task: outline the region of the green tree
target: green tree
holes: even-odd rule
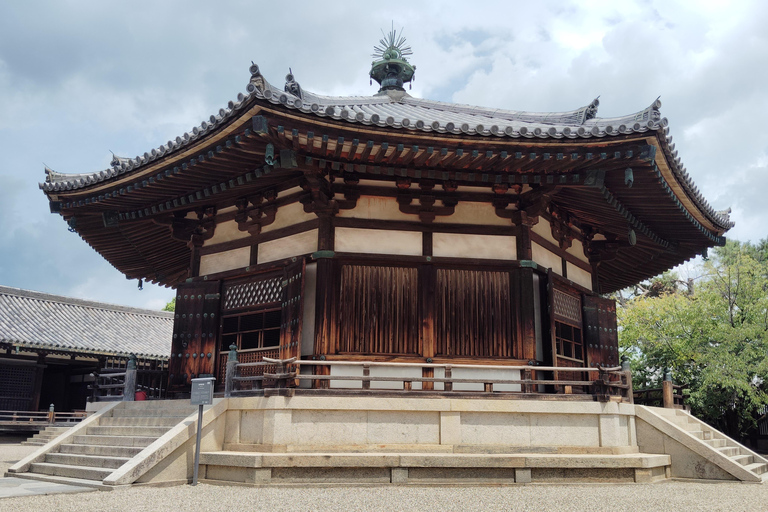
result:
[[[166,304],[162,310],[167,311],[174,312],[175,310],[176,301],[176,297],[173,298],[173,299]]]
[[[756,245],[730,242],[724,247],[715,249],[713,257],[700,264],[702,275],[692,287],[662,287],[664,293],[641,295],[627,301],[619,310],[620,344],[632,361],[634,385],[639,388],[659,386],[665,368],[670,368],[678,384],[688,384],[690,394],[686,402],[691,405],[693,413],[734,437],[743,437],[755,424],[760,411],[767,402],[768,356],[768,261],[765,240]]]

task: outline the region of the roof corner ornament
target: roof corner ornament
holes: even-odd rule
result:
[[[598,110],[599,102],[599,96],[593,100],[586,108],[584,114],[584,121],[596,118]]]
[[[130,160],[129,158],[117,156],[114,152],[110,151],[112,155],[112,159],[109,165],[114,169],[118,169],[122,167],[127,165]]]
[[[730,207],[725,210],[720,210],[715,212],[718,216],[722,218],[725,222],[730,222],[730,214],[732,213],[732,209]]]
[[[260,72],[259,66],[252,61],[252,64],[249,69],[251,76],[247,89],[248,93],[252,93],[257,90],[261,93],[263,93],[265,86],[265,81],[263,77]]]
[[[57,175],[55,171],[44,164],[44,171],[46,176],[45,178],[45,183],[49,183],[53,180],[51,179]]]
[[[377,81],[380,85],[379,93],[391,90],[396,91],[405,91],[404,84],[413,80],[416,67],[411,65],[405,57],[412,54],[411,48],[407,44],[401,28],[400,35],[394,28],[387,34],[383,34],[384,36],[374,48],[372,67],[369,74],[372,79]]]
[[[295,81],[294,76],[290,67],[289,68],[289,72],[286,76],[286,81],[284,89],[286,93],[287,92],[303,100],[302,94],[302,90],[298,82]]]

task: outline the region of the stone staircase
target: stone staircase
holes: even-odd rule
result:
[[[29,445],[42,446],[51,441],[70,428],[65,426],[49,426],[30,437],[25,441],[20,444],[24,445]]]
[[[120,468],[166,433],[193,413],[196,408],[185,401],[164,402],[124,402],[122,407],[113,409],[100,417],[97,425],[90,424],[65,441],[46,452],[43,461],[31,462],[27,472],[19,473],[13,476],[74,483],[96,487],[101,486],[104,479]]]
[[[759,482],[768,480],[768,460],[737,442],[686,412],[678,409],[671,409],[644,407],[641,408],[675,425],[686,435],[696,439],[707,446],[703,447],[700,443],[686,443],[680,432],[677,432],[677,441],[686,444],[704,458],[739,480],[746,481]],[[639,417],[648,420],[640,411]],[[663,425],[657,423],[656,428],[662,429]],[[675,457],[673,455],[673,470]]]

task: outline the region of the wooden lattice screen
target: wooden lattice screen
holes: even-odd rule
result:
[[[272,303],[280,302],[282,291],[282,276],[274,276],[274,277],[230,284],[225,285],[224,298],[224,310],[229,310],[249,307]]]

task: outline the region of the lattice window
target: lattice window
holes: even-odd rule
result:
[[[34,384],[37,368],[28,366],[4,365],[0,365],[0,410],[29,410],[31,405],[31,397],[34,391]]]
[[[281,298],[282,286],[282,279],[280,276],[261,280],[228,285],[225,290],[224,309],[228,310],[279,302]]]
[[[580,327],[582,319],[581,314],[581,302],[579,297],[568,294],[559,290],[555,289],[553,295],[554,315],[556,320],[562,321]]]

